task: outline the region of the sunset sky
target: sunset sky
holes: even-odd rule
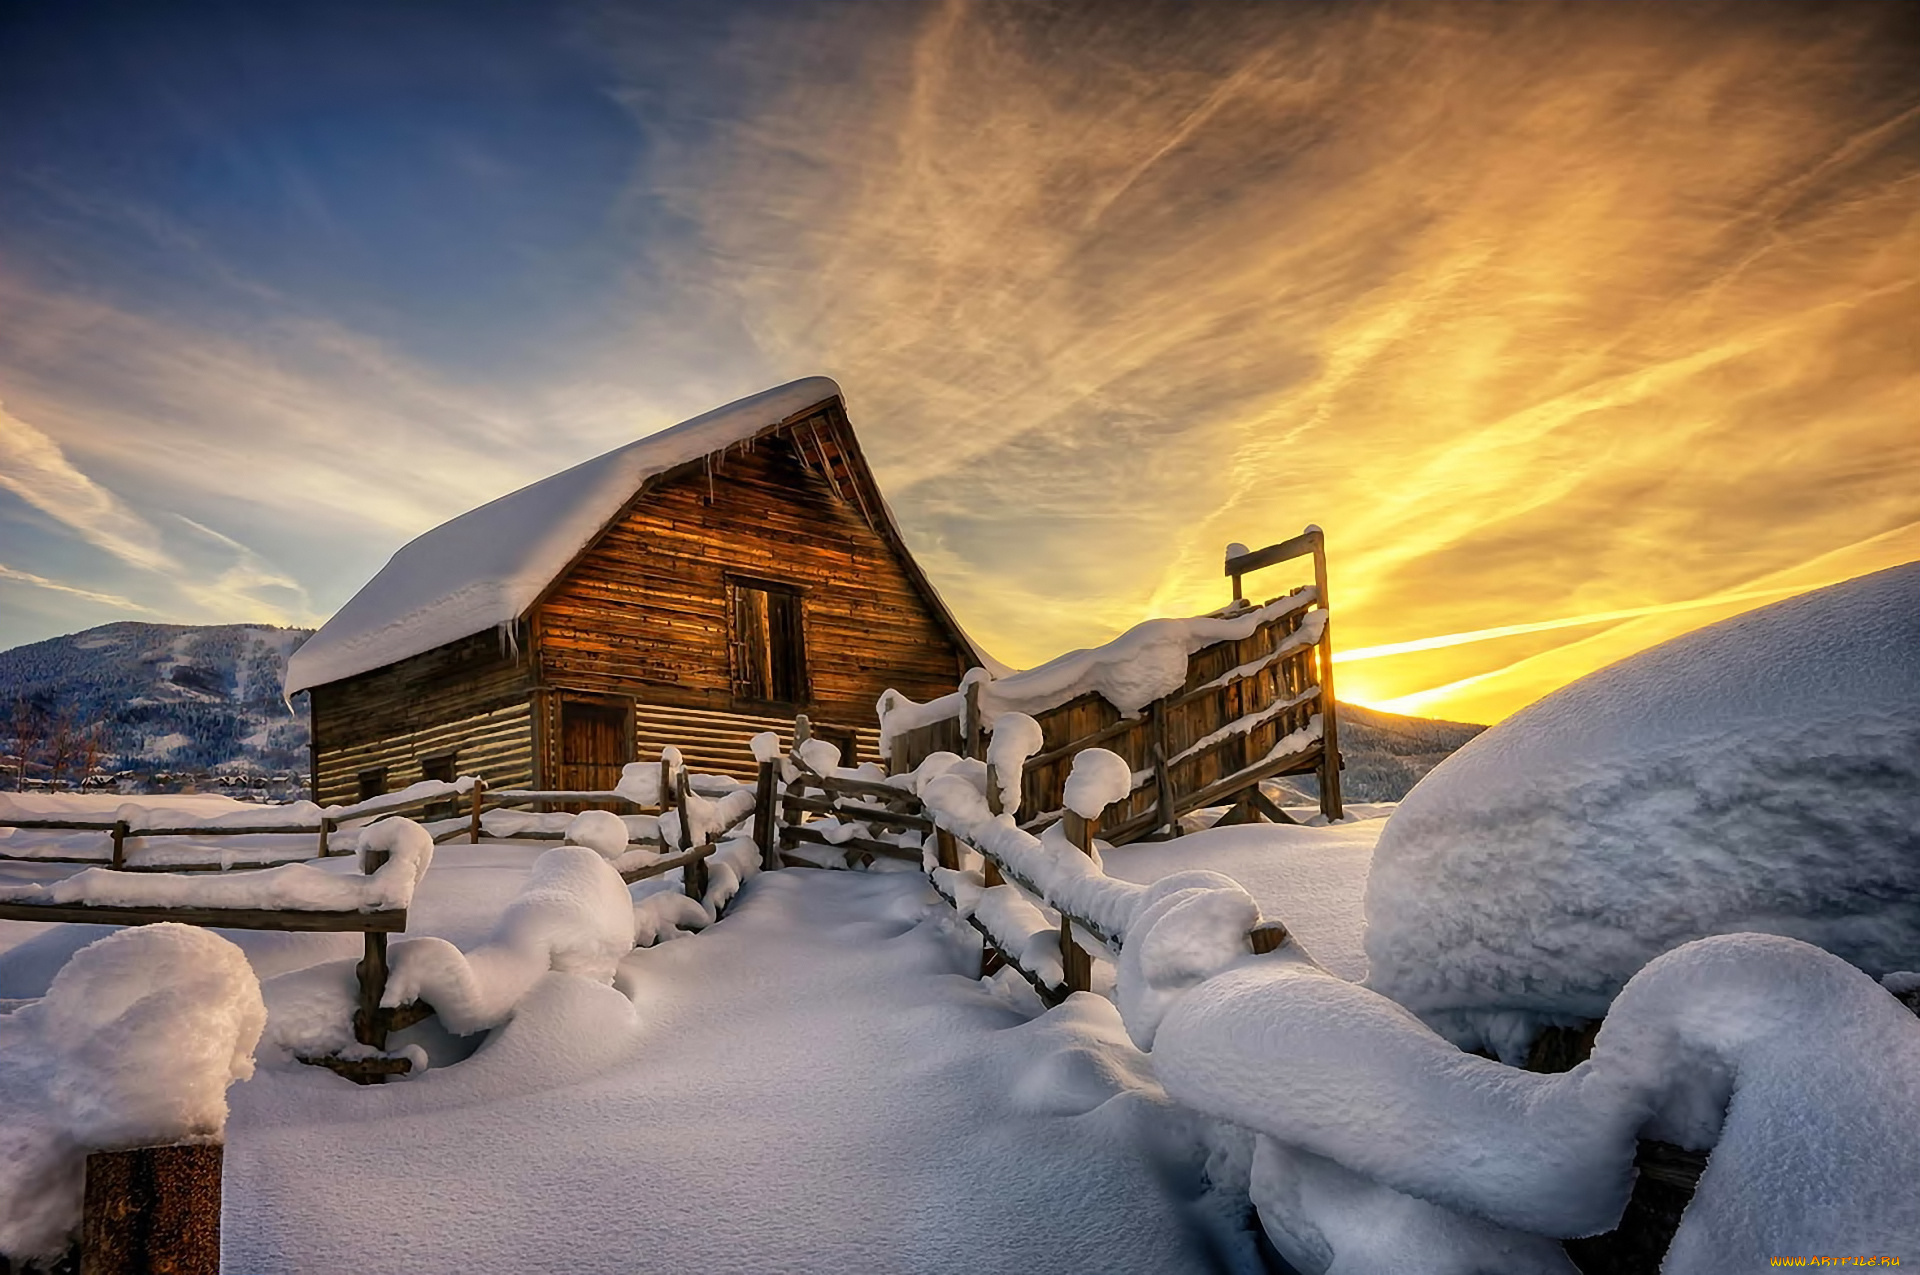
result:
[[[1153,616],[1220,606],[1223,546],[1327,529],[1342,697],[1428,715],[1487,722],[1633,650],[1764,602],[1920,556],[1920,5],[1656,4],[101,4],[0,2],[0,647],[116,620],[321,622],[410,537],[478,503],[719,403],[805,374],[833,375],[912,547],[963,623],[1005,661],[1025,666]],[[1278,569],[1250,592],[1297,583]]]

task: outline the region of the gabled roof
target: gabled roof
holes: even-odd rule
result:
[[[649,480],[755,436],[840,398],[839,386],[827,377],[810,377],[750,396],[609,452],[492,501],[431,530],[408,543],[287,662],[286,694],[352,677],[517,620],[626,507]],[[905,546],[883,505],[884,535],[901,554],[934,609],[971,651],[973,647],[905,552]]]

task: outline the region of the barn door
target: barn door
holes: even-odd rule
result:
[[[592,701],[563,700],[561,704],[561,734],[559,788],[570,791],[609,791],[615,787],[624,765],[634,757],[634,736],[627,705]]]

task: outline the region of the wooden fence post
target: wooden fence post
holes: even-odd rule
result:
[[[1263,920],[1248,932],[1249,945],[1255,954],[1266,954],[1277,950],[1288,941],[1290,936],[1285,926],[1277,921]]]
[[[171,1275],[217,1275],[219,1268],[223,1146],[218,1143],[150,1147],[93,1153],[86,1157],[80,1269],[83,1275],[146,1275],[150,1272],[167,1272]]]
[[[986,799],[990,815],[997,816],[1004,812],[997,765],[989,761],[986,768]]]
[[[387,1043],[387,1021],[381,1005],[388,973],[387,933],[369,931],[364,934],[364,954],[356,969],[359,991],[359,1005],[352,1020],[356,1042],[374,1049],[384,1051]],[[371,876],[388,861],[390,852],[368,848],[362,850],[362,871]],[[361,1083],[382,1083],[384,1075],[374,1074],[364,1078],[354,1077]]]
[[[980,757],[984,749],[984,736],[979,719],[979,681],[968,682],[963,695],[964,715],[962,725],[963,755],[969,757]]]
[[[477,778],[471,792],[471,804],[469,834],[470,844],[478,844],[482,831],[481,820],[484,794],[486,785],[483,779]]]
[[[1071,918],[1062,912],[1059,930],[1059,941],[1063,972],[1063,985],[1070,991],[1091,991],[1091,956],[1074,940]],[[1068,841],[1083,853],[1091,856],[1099,818],[1088,819],[1069,809],[1063,814],[1062,827]]]
[[[679,816],[678,848],[683,851],[691,850],[693,843],[693,835],[691,827],[691,803],[689,799],[691,793],[690,780],[686,770],[683,766],[678,772],[675,790]]]
[[[123,869],[125,865],[125,841],[131,829],[127,820],[117,818],[112,827],[111,868],[117,870]]]
[[[958,842],[952,833],[944,828],[936,828],[936,856],[938,866],[947,870],[958,871],[961,865],[960,852]]]
[[[1316,600],[1323,612],[1323,625],[1318,645],[1318,669],[1322,719],[1322,759],[1319,773],[1320,801],[1322,812],[1329,821],[1341,819],[1343,815],[1336,703],[1333,675],[1327,569],[1324,537],[1317,526],[1308,529],[1313,538]]]
[[[709,866],[706,857],[691,860],[683,869],[683,889],[686,896],[697,902],[703,902],[708,889],[710,878]]]
[[[1074,939],[1071,919],[1063,913],[1059,930],[1059,943],[1063,974],[1063,984],[1069,992],[1080,991],[1091,991],[1091,955]]]
[[[759,764],[754,819],[754,837],[760,852],[762,870],[771,871],[779,866],[777,855],[777,839],[774,834],[776,777],[775,764],[771,761],[764,761]]]
[[[330,833],[333,827],[333,820],[323,817],[320,822],[318,837],[317,858],[325,858],[329,856],[329,843]]]
[[[1098,818],[1088,820],[1072,810],[1066,810],[1062,818],[1062,829],[1069,842],[1085,854],[1091,856],[1093,852],[1093,843],[1099,822]]]

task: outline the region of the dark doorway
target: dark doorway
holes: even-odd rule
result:
[[[624,765],[634,759],[634,737],[628,706],[615,703],[563,700],[561,704],[561,740],[558,788],[569,791],[610,791],[616,786]]]

